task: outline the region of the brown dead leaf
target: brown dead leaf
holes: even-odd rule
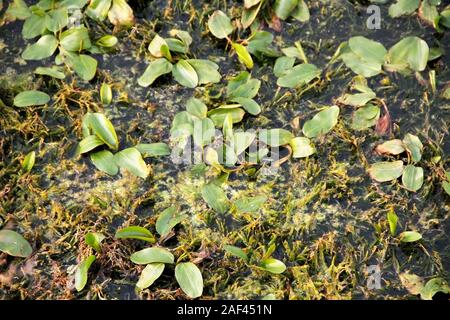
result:
[[[270,28],[278,32],[280,32],[282,31],[282,27],[280,19],[275,15],[272,15],[271,23],[269,25]]]

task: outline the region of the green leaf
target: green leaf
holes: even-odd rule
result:
[[[82,54],[80,55],[73,54],[69,56],[68,63],[72,67],[79,77],[86,81],[89,81],[95,76],[97,67],[97,60],[87,55]]]
[[[357,36],[349,39],[348,43],[349,47],[352,52],[363,60],[370,63],[377,63],[381,65],[384,63],[386,54],[387,52],[384,46],[380,43],[366,38],[362,36]]]
[[[260,267],[266,271],[270,272],[274,274],[279,274],[283,273],[286,269],[286,267],[284,263],[274,258],[267,258],[262,261]]]
[[[413,13],[419,6],[420,1],[418,0],[397,0],[397,2],[393,4],[389,7],[389,15],[394,18],[399,16]]]
[[[287,71],[286,73],[277,80],[277,85],[281,87],[293,88],[304,85],[308,84],[310,81],[319,76],[321,71],[315,65],[311,64],[300,64]]]
[[[450,288],[445,280],[441,278],[434,278],[429,280],[421,290],[420,293],[421,299],[426,300],[432,300],[433,297],[436,293],[441,292],[445,294],[449,294],[450,292]]]
[[[257,115],[261,112],[261,108],[258,103],[254,100],[250,98],[242,97],[238,97],[230,99],[232,102],[236,102],[240,104],[247,112],[253,115]]]
[[[131,172],[133,174],[144,179],[147,178],[150,173],[150,171],[142,157],[140,152],[136,148],[128,148],[121,151],[115,154],[114,157],[116,163],[119,167],[124,168]]]
[[[432,5],[431,3],[432,1],[427,0],[423,0],[421,3],[419,10],[419,17],[423,20],[427,22],[429,24],[433,26],[435,25],[435,20],[436,22],[438,18],[439,20],[439,14],[437,10],[436,5]]]
[[[156,241],[154,237],[150,231],[143,227],[137,226],[130,226],[117,230],[115,236],[116,239],[136,239],[146,241],[150,243],[154,243]]]
[[[387,154],[390,155],[397,155],[402,153],[406,150],[405,149],[402,141],[398,139],[394,139],[385,142],[379,145],[375,148],[375,151],[383,155]]]
[[[282,20],[284,20],[291,16],[294,10],[297,6],[299,1],[297,0],[276,0],[273,8],[276,15],[276,16]]]
[[[449,195],[450,195],[450,182],[446,181],[443,181],[442,184],[442,186],[445,192]]]
[[[3,229],[4,230],[0,230],[0,252],[4,252],[12,256],[18,257],[22,257],[27,258],[32,254],[32,248],[26,239],[23,238],[20,234],[16,232],[11,230],[7,230]]]
[[[112,149],[117,150],[118,146],[118,140],[117,135],[113,126],[109,119],[105,115],[101,113],[89,113],[88,125],[95,135]]]
[[[231,115],[234,124],[235,123],[241,122],[245,114],[245,111],[240,108],[231,108],[227,109],[215,108],[217,109],[210,110],[208,113],[209,118],[213,121],[216,127],[222,127],[224,121],[227,115]]]
[[[253,98],[257,95],[261,85],[261,81],[257,79],[250,79],[250,75],[247,71],[243,71],[229,81],[227,87],[227,97],[230,98],[242,97],[247,98]]]
[[[309,20],[310,18],[310,12],[308,7],[304,0],[299,0],[297,7],[292,14],[292,17],[301,22],[305,22]]]
[[[403,242],[409,243],[410,242],[414,242],[419,240],[422,239],[422,235],[420,233],[413,231],[403,231],[399,236],[400,241]]]
[[[14,105],[17,107],[25,107],[45,104],[49,102],[50,98],[46,93],[39,91],[35,90],[31,90],[29,91],[24,91],[15,96],[14,101]]]
[[[236,43],[233,42],[232,45],[233,49],[235,50],[238,56],[239,61],[244,64],[249,69],[253,68],[254,63],[253,62],[252,58],[248,51],[246,47],[240,44]]]
[[[251,7],[245,8],[244,9],[242,13],[241,19],[241,23],[244,29],[247,29],[253,23],[257,16],[260,10],[261,6],[263,2],[262,1],[258,1],[259,4]]]
[[[51,56],[55,51],[58,45],[57,39],[52,35],[43,35],[35,44],[27,46],[27,47],[22,54],[22,58],[26,60],[39,60],[47,58]]]
[[[202,186],[201,193],[204,200],[208,205],[210,207],[214,210],[222,214],[228,211],[229,207],[229,201],[224,191],[220,187],[213,183],[209,183]]]
[[[233,31],[233,27],[229,18],[225,13],[219,10],[217,10],[209,17],[208,22],[208,27],[211,33],[217,38],[221,39],[225,38]]]
[[[368,92],[366,93],[350,94],[346,94],[339,98],[338,101],[343,104],[353,106],[363,106],[367,104],[368,102],[376,97],[376,94],[373,92]]]
[[[205,119],[194,120],[193,139],[195,145],[202,147],[208,144],[213,140],[215,133],[215,127],[214,123],[211,119],[207,118],[203,118]]]
[[[100,90],[100,97],[102,104],[107,105],[108,105],[111,103],[112,99],[112,91],[110,86],[106,83],[102,83]]]
[[[162,212],[157,219],[155,227],[156,227],[156,231],[163,237],[167,235],[173,228],[174,227],[182,221],[188,217],[184,214],[180,214],[175,207],[169,207]]]
[[[109,10],[111,5],[111,0],[91,0],[85,12],[89,17],[93,19],[98,21],[102,21],[106,19]]]
[[[30,16],[26,19],[22,29],[22,35],[24,39],[31,39],[39,35],[41,35],[45,32],[46,28],[46,19],[45,15],[39,16],[41,15],[31,14],[31,16]]]
[[[420,167],[416,167],[412,165],[407,165],[404,169],[404,171],[402,177],[402,182],[405,188],[411,191],[415,192],[421,188],[423,184],[423,169]]]
[[[15,0],[11,1],[5,14],[3,18],[6,21],[14,20],[16,19],[23,20],[28,18],[31,14],[31,12],[24,0]]]
[[[313,138],[327,133],[332,130],[337,123],[340,110],[338,106],[332,106],[323,109],[319,112],[310,120],[306,121],[304,125],[302,130],[304,135],[309,138]]]
[[[148,49],[151,55],[157,58],[161,58],[165,56],[164,55],[161,49],[163,45],[167,45],[166,41],[161,37],[157,34],[155,36],[150,43],[148,47]]]
[[[195,70],[186,60],[182,59],[180,59],[177,64],[173,66],[172,73],[174,77],[175,80],[182,85],[189,88],[194,88],[197,86],[198,82],[199,81],[198,76]]]
[[[22,169],[26,172],[30,172],[33,167],[35,163],[35,159],[36,155],[35,151],[30,151],[25,157],[22,163]]]
[[[311,143],[310,139],[309,139],[305,137],[294,137],[289,143],[292,149],[293,153],[293,155],[292,153],[293,158],[304,158],[316,153],[316,149],[315,148]]]
[[[134,147],[145,157],[150,156],[148,157],[153,157],[170,155],[171,151],[169,146],[165,143],[152,143],[148,144],[139,144]]]
[[[243,197],[235,201],[234,204],[238,212],[244,213],[248,213],[257,212],[267,200],[267,197],[263,195],[258,195],[260,196],[250,197]]]
[[[407,37],[401,40],[389,49],[388,53],[387,58],[389,62],[388,68],[396,70],[403,70],[408,67],[414,71],[423,71],[427,65],[429,52],[429,48],[426,42],[418,37],[413,36],[411,37]]]
[[[239,155],[245,151],[251,144],[255,139],[257,135],[251,132],[235,132],[233,135],[233,148],[236,155]]]
[[[50,31],[54,33],[58,32],[60,30],[68,25],[68,11],[66,7],[60,7],[60,8],[52,10],[46,16],[46,28]]]
[[[173,254],[166,249],[158,247],[150,247],[133,253],[130,257],[131,261],[137,264],[161,263],[174,264],[174,258]]]
[[[78,27],[74,27],[65,31],[61,34],[59,38],[60,44],[64,49],[68,51],[77,52],[85,49],[89,49],[91,46],[91,42],[89,36],[88,29],[83,26]]]
[[[380,107],[376,105],[368,104],[367,105],[356,110],[353,114],[352,119],[351,128],[355,130],[364,130],[376,125],[380,116]]]
[[[421,160],[422,154],[423,146],[419,138],[417,136],[407,133],[409,134],[406,134],[403,140],[403,143],[406,150],[411,156],[413,162],[418,162]]]
[[[108,13],[108,18],[111,23],[116,26],[131,27],[134,23],[134,17],[132,8],[127,4],[126,0],[112,0],[112,5]]]
[[[388,222],[389,224],[390,232],[392,236],[395,236],[396,230],[397,229],[398,217],[394,211],[392,207],[388,212],[387,215]]]
[[[264,129],[260,131],[258,135],[258,139],[268,145],[273,146],[271,147],[276,147],[288,144],[294,137],[291,132],[288,131],[284,129]]]
[[[151,62],[144,72],[144,73],[138,80],[138,84],[143,87],[145,87],[149,86],[160,76],[164,74],[170,73],[172,70],[172,65],[167,59],[163,58],[159,59],[158,59]]]
[[[118,43],[118,41],[117,37],[110,35],[104,35],[96,41],[96,44],[99,46],[108,48],[113,47]]]
[[[246,262],[248,262],[248,257],[246,253],[240,248],[235,246],[229,245],[224,245],[223,248],[229,253],[242,259]]]
[[[381,162],[375,163],[368,168],[368,172],[371,178],[379,182],[384,182],[394,180],[401,176],[403,172],[404,167],[403,166],[403,162],[400,160],[392,162]]]
[[[63,79],[65,78],[65,74],[63,73],[63,69],[60,67],[54,66],[52,67],[40,67],[36,68],[34,72],[35,74],[44,75],[59,79]]]
[[[78,266],[75,273],[75,287],[78,292],[82,290],[85,286],[87,282],[88,278],[88,273],[89,269],[92,264],[96,259],[95,255],[90,255],[78,265]]]
[[[187,61],[195,70],[197,74],[198,78],[198,84],[216,83],[220,82],[221,76],[219,72],[218,73],[219,66],[215,63],[211,61],[207,60],[199,59],[189,59],[185,61]]]
[[[90,154],[90,158],[92,162],[96,167],[98,169],[110,175],[115,175],[118,173],[119,169],[117,165],[114,160],[114,155],[108,150],[104,150],[93,153]]]
[[[94,135],[90,135],[86,137],[81,141],[80,142],[78,148],[78,152],[81,154],[86,153],[94,149],[99,146],[104,144],[104,143],[98,136]]]
[[[203,280],[201,272],[196,265],[190,262],[186,262],[184,263],[180,263],[176,265],[175,270],[175,277],[178,283],[185,294],[191,298],[196,298],[201,296],[203,291]]]
[[[144,268],[138,281],[136,285],[136,287],[142,290],[149,287],[160,277],[163,272],[165,267],[165,263],[150,263]]]
[[[357,74],[361,75],[367,78],[377,75],[382,72],[382,64],[375,62],[369,62],[364,60],[352,52],[349,51],[342,54],[341,57],[347,67]]]
[[[105,238],[105,236],[101,233],[94,232],[90,232],[85,235],[85,242],[96,251],[99,252],[101,252],[101,243]]]
[[[275,76],[279,78],[286,74],[287,72],[293,68],[295,61],[295,57],[282,56],[276,59],[273,70]]]
[[[192,115],[200,119],[203,119],[207,117],[207,113],[208,109],[206,105],[200,100],[196,98],[192,97],[187,101],[186,108],[187,112]]]

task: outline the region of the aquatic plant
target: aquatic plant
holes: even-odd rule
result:
[[[0,232],[0,252],[4,252],[12,256],[18,257],[22,257],[27,258],[32,254],[32,248],[28,241],[20,234],[12,230],[2,229]]]

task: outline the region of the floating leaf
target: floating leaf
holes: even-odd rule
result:
[[[233,27],[229,18],[225,13],[219,10],[217,10],[209,17],[208,22],[208,27],[211,33],[217,38],[221,39],[225,38],[233,31]]]
[[[112,99],[112,92],[111,88],[108,84],[104,83],[101,85],[100,92],[100,96],[102,104],[107,105],[108,105],[111,103]]]
[[[369,93],[348,94],[343,95],[345,96],[340,97],[338,101],[343,104],[353,106],[363,106],[367,104],[368,102],[376,97],[376,94],[373,92],[367,92]]]
[[[155,227],[156,227],[156,231],[163,237],[167,235],[177,224],[184,220],[187,216],[183,214],[180,214],[175,207],[169,207],[162,212],[157,219]]]
[[[78,265],[78,266],[75,273],[75,287],[77,291],[82,291],[85,286],[87,282],[88,278],[88,273],[89,269],[92,264],[96,259],[95,255],[90,255]]]
[[[277,84],[278,86],[283,87],[294,88],[308,83],[312,80],[320,75],[320,71],[315,65],[311,64],[301,64],[294,67],[279,78],[278,77]]]
[[[450,182],[446,181],[443,181],[442,184],[442,186],[445,192],[449,195],[450,195]]]
[[[389,15],[394,18],[399,16],[413,13],[419,6],[420,0],[397,0],[397,2],[393,4],[389,7]]]
[[[147,178],[150,173],[150,171],[143,159],[140,152],[136,148],[128,148],[121,151],[115,154],[114,157],[116,163],[119,167],[124,168],[131,172],[133,174],[144,179]]]
[[[115,150],[118,148],[118,140],[117,135],[113,126],[109,119],[105,115],[101,113],[89,113],[89,117],[88,124],[89,128],[92,129],[93,133],[101,140],[111,148]]]
[[[118,41],[117,37],[110,35],[104,35],[96,41],[96,43],[97,45],[102,47],[109,48],[114,47],[118,42]]]
[[[208,109],[206,105],[200,100],[196,98],[192,97],[187,101],[186,107],[186,111],[190,114],[200,119],[203,119],[207,117],[207,113]]]
[[[31,14],[25,21],[25,22],[22,29],[22,35],[24,39],[31,39],[35,37],[44,33],[46,29],[46,20],[45,15],[40,16],[40,15],[35,14]]]
[[[185,61],[187,61],[195,70],[197,74],[198,78],[198,84],[216,83],[220,82],[221,76],[219,72],[218,73],[219,66],[215,63],[211,61],[207,60],[197,59],[189,59]]]
[[[134,147],[142,154],[146,157],[148,156],[151,157],[170,155],[171,152],[169,146],[165,143],[152,143],[148,144],[139,144]]]
[[[420,291],[420,293],[421,299],[426,300],[432,300],[433,297],[436,293],[441,292],[445,294],[449,294],[450,292],[450,288],[445,280],[441,278],[432,278],[434,279],[430,279]]]
[[[257,2],[260,4],[249,7],[245,7],[242,13],[241,19],[241,23],[244,29],[248,28],[253,23],[257,16],[260,10],[262,4],[262,0]]]
[[[273,70],[275,76],[279,78],[286,74],[288,71],[292,69],[295,63],[295,58],[293,57],[283,56],[276,59]]]
[[[212,183],[208,183],[203,186],[201,192],[203,198],[206,203],[214,210],[220,213],[225,213],[229,208],[229,201],[224,191],[218,186]]]
[[[237,97],[231,99],[232,102],[236,102],[240,104],[247,112],[253,115],[257,115],[261,112],[261,108],[258,103],[254,100],[250,98],[241,97]]]
[[[30,172],[33,167],[35,163],[35,159],[36,155],[35,151],[30,151],[25,157],[22,164],[22,169],[26,172]]]
[[[232,143],[234,151],[236,155],[239,155],[245,151],[252,143],[255,139],[257,135],[251,132],[236,132],[233,134],[233,138]]]
[[[104,144],[104,143],[98,136],[94,135],[90,135],[86,137],[81,141],[80,142],[78,148],[78,152],[81,154],[86,153],[94,149],[99,146]]]
[[[247,98],[254,98],[257,94],[260,88],[261,81],[257,79],[250,79],[250,75],[247,71],[243,71],[229,81],[227,87],[227,97],[230,98],[242,97]]]
[[[375,163],[368,168],[368,172],[371,178],[379,182],[384,182],[394,180],[401,176],[403,172],[403,162],[400,160],[392,162],[381,162]]]
[[[105,238],[105,237],[102,233],[94,232],[90,232],[85,235],[85,242],[95,250],[98,252],[101,252],[101,243]]]
[[[276,0],[274,4],[274,11],[277,17],[283,20],[287,19],[291,15],[298,4],[298,0]]]
[[[137,226],[131,226],[120,229],[116,232],[115,237],[117,239],[136,239],[146,241],[152,243],[156,241],[154,237],[150,231],[143,227]]]
[[[248,257],[246,253],[240,248],[235,246],[229,245],[224,245],[223,248],[229,253],[242,259],[246,262],[248,262]]]
[[[313,138],[328,133],[337,123],[340,109],[336,106],[332,106],[323,109],[319,112],[310,120],[306,121],[304,125],[302,130],[304,135],[309,138]]]
[[[249,213],[258,211],[265,202],[267,201],[267,197],[263,195],[258,195],[260,196],[250,197],[243,197],[235,201],[234,204],[237,210],[238,211],[244,213]]]
[[[245,114],[245,111],[240,108],[236,108],[224,109],[217,108],[208,112],[208,114],[209,118],[213,121],[216,127],[222,127],[224,121],[227,115],[229,115],[232,117],[233,123],[236,123],[241,122]]]
[[[163,248],[157,247],[151,247],[138,251],[134,253],[130,256],[131,261],[137,264],[161,263],[174,264],[174,257],[172,253],[167,250]]]
[[[392,207],[388,212],[387,215],[388,222],[389,224],[390,232],[392,236],[395,236],[396,230],[397,229],[398,217],[394,211]]]
[[[376,105],[368,104],[365,106],[360,108],[353,113],[352,119],[351,128],[355,130],[363,130],[371,127],[377,124],[380,116],[380,108]]]
[[[409,243],[410,242],[414,242],[419,240],[422,239],[422,235],[420,233],[413,231],[403,231],[399,236],[400,241]]]
[[[273,146],[271,147],[276,147],[288,144],[294,137],[291,132],[288,131],[284,129],[269,129],[271,130],[264,129],[259,132],[258,139],[268,145]]]
[[[177,64],[173,66],[172,73],[176,81],[182,85],[187,87],[190,88],[194,88],[197,86],[198,82],[199,81],[198,76],[195,70],[186,60],[182,59],[180,59]]]
[[[198,267],[194,264],[190,262],[186,262],[184,263],[180,263],[176,265],[175,270],[175,277],[183,292],[191,298],[196,298],[201,296],[203,291],[203,280],[202,275]]]
[[[310,18],[310,14],[309,9],[307,5],[304,0],[299,0],[298,3],[297,8],[293,11],[292,16],[292,17],[301,22],[305,22],[309,20]]]
[[[91,47],[91,43],[88,32],[87,28],[83,26],[78,27],[74,27],[65,31],[61,34],[59,38],[60,44],[65,50],[74,52],[78,52],[81,50],[88,49]]]
[[[232,45],[233,48],[236,52],[238,56],[240,62],[241,62],[249,69],[253,68],[253,61],[251,56],[247,50],[248,49],[244,46],[240,44],[236,43],[233,42]]]
[[[404,171],[402,177],[402,182],[406,189],[415,192],[421,188],[423,183],[423,169],[420,167],[416,167],[412,165],[407,165],[404,169]]]
[[[349,39],[348,43],[349,47],[352,52],[363,60],[370,63],[377,63],[381,65],[384,63],[386,54],[387,52],[384,46],[380,43],[366,38],[362,36],[357,36]]]
[[[55,51],[58,45],[57,39],[52,35],[44,35],[34,44],[27,47],[22,54],[22,58],[26,60],[39,60],[47,58],[51,56]]]
[[[307,157],[315,153],[316,151],[315,147],[312,145],[310,139],[309,139],[305,137],[294,137],[289,143],[291,147],[293,152],[292,156],[294,157],[292,158],[302,158]]]
[[[138,281],[136,285],[136,287],[142,290],[149,287],[160,277],[163,272],[165,267],[165,263],[150,263],[144,268]]]
[[[114,160],[114,155],[108,150],[104,150],[93,153],[90,154],[90,158],[92,162],[95,166],[98,169],[110,175],[115,175],[118,173],[119,169]]]
[[[55,67],[48,68],[50,67],[39,67],[35,69],[34,73],[37,74],[42,75],[46,75],[55,78],[59,79],[63,79],[65,78],[65,74],[64,74],[62,69],[63,68],[54,66]]]
[[[15,96],[14,101],[14,105],[17,107],[25,107],[45,104],[49,102],[50,98],[46,93],[39,91],[35,90],[31,90],[29,91],[24,91]]]
[[[265,270],[272,273],[276,274],[280,274],[284,272],[286,269],[286,267],[284,263],[274,258],[267,258],[262,261],[260,267]]]
[[[4,230],[0,230],[0,252],[4,252],[12,256],[18,257],[22,257],[26,258],[30,256],[32,252],[32,248],[26,239],[23,238],[20,234],[16,232],[11,230],[7,230],[3,229]]]
[[[138,80],[138,84],[143,87],[145,87],[149,86],[160,76],[164,74],[170,73],[172,70],[172,65],[166,58],[163,58],[152,61],[146,69],[143,74]]]
[[[202,147],[208,144],[213,140],[215,133],[215,127],[214,123],[211,119],[207,118],[202,119],[194,121],[193,138],[194,144],[198,146]]]
[[[408,67],[414,71],[423,71],[427,65],[429,52],[429,48],[426,42],[418,37],[413,36],[411,37],[407,37],[401,40],[392,47],[389,50],[387,57],[389,64],[387,67],[394,70],[402,70]]]
[[[69,55],[69,64],[75,71],[79,77],[86,81],[90,81],[95,76],[97,67],[97,60],[92,57],[83,54],[79,55],[75,54]]]
[[[98,21],[102,21],[106,19],[109,10],[111,6],[111,0],[91,0],[85,12],[89,17],[93,19]]]
[[[134,17],[132,8],[129,6],[125,0],[112,0],[112,5],[108,13],[108,18],[111,23],[116,26],[120,26],[131,27],[134,22]]]
[[[413,162],[418,162],[421,160],[422,154],[423,146],[419,138],[417,136],[407,133],[409,134],[406,134],[403,140],[404,147],[411,156]]]
[[[376,152],[383,155],[386,154],[392,155],[396,155],[400,154],[405,151],[405,149],[401,140],[397,139],[393,139],[385,142],[379,145],[375,148]]]
[[[68,25],[68,10],[65,6],[60,8],[56,9],[50,11],[46,17],[46,28],[50,31],[54,33],[55,33],[59,31]]]
[[[164,55],[160,48],[164,45],[168,46],[165,40],[157,34],[155,36],[150,43],[148,47],[148,49],[152,56],[157,57],[155,58],[160,58],[164,57]]]

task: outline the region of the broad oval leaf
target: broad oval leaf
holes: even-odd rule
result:
[[[35,151],[30,151],[25,157],[22,164],[22,169],[26,172],[30,172],[33,167],[35,163],[36,154]]]
[[[102,83],[100,90],[100,96],[102,104],[107,105],[108,105],[111,103],[112,99],[112,91],[110,86],[106,83]]]
[[[77,291],[82,291],[85,286],[87,282],[88,278],[88,271],[92,264],[96,259],[95,255],[90,255],[78,265],[78,266],[75,273],[75,287]]]
[[[155,227],[157,232],[163,237],[167,235],[175,226],[186,218],[186,215],[182,214],[181,215],[175,207],[170,207],[166,209],[159,215],[159,216],[156,222]]]
[[[212,183],[208,183],[203,186],[201,190],[201,193],[204,200],[212,209],[222,214],[229,210],[229,201],[224,191],[217,185]]]
[[[147,144],[139,144],[134,147],[145,157],[149,156],[150,157],[154,157],[161,156],[170,155],[171,151],[169,146],[165,143],[151,143]]]
[[[163,58],[152,61],[146,69],[143,74],[138,80],[138,84],[143,87],[145,87],[149,86],[160,76],[164,74],[170,73],[172,70],[172,65],[166,58]]]
[[[101,252],[101,243],[105,238],[105,237],[102,233],[94,232],[90,232],[85,235],[85,242],[95,250],[98,252]]]
[[[27,47],[22,54],[22,58],[26,60],[39,60],[50,57],[55,51],[58,45],[57,39],[52,35],[44,35],[35,43]]]
[[[264,195],[257,195],[259,196],[249,197],[243,197],[235,201],[234,204],[238,212],[247,213],[254,212],[258,211],[267,200],[267,197]]]
[[[274,6],[274,10],[277,17],[283,20],[287,19],[294,11],[294,10],[297,6],[299,1],[297,0],[276,0]]]
[[[337,123],[340,110],[338,106],[332,106],[324,109],[319,112],[310,120],[306,121],[304,125],[302,130],[304,135],[309,138],[313,138],[327,133],[332,130]]]
[[[201,272],[198,267],[194,264],[190,262],[183,263],[179,263],[175,268],[175,277],[183,292],[191,298],[196,298],[201,296],[203,292],[203,278]]]
[[[115,154],[114,157],[115,161],[118,166],[126,169],[133,174],[142,178],[147,178],[150,173],[150,171],[142,157],[140,152],[136,148],[132,147],[133,148],[128,148],[121,151]]]
[[[134,17],[132,8],[128,4],[125,0],[112,0],[112,5],[108,13],[108,18],[111,23],[116,26],[132,27],[134,21]]]
[[[30,256],[32,252],[32,248],[27,240],[23,236],[16,232],[11,230],[7,230],[3,229],[4,230],[0,230],[0,252],[4,252],[12,256],[21,257],[25,258]]]
[[[310,139],[309,139],[305,137],[294,137],[289,143],[291,147],[293,152],[292,154],[293,158],[302,158],[307,157],[315,153],[316,151],[315,147],[312,145]]]
[[[276,59],[273,70],[275,76],[279,78],[286,74],[288,72],[292,69],[295,63],[295,58],[293,57],[283,56]]]
[[[118,239],[136,239],[146,241],[150,243],[154,243],[156,241],[153,235],[150,231],[143,227],[137,226],[129,226],[116,231],[115,238]]]
[[[81,141],[80,142],[78,146],[78,152],[81,154],[86,153],[94,149],[99,146],[104,144],[104,142],[96,135],[90,135],[86,137]]]
[[[414,242],[419,240],[422,239],[422,235],[420,233],[413,231],[403,231],[399,236],[400,241],[403,242],[409,243],[410,242]]]
[[[168,46],[165,40],[157,34],[155,36],[150,43],[148,47],[148,49],[152,56],[157,57],[155,58],[160,58],[164,57],[164,55],[160,48],[164,45]]]
[[[162,263],[174,264],[174,258],[173,254],[166,249],[158,247],[151,247],[138,251],[134,253],[130,256],[131,261],[137,264]]]
[[[392,162],[381,162],[375,163],[368,168],[368,172],[371,178],[379,182],[384,182],[394,180],[401,176],[404,169],[403,164],[404,163],[400,160]]]
[[[419,138],[417,136],[407,133],[409,134],[406,134],[403,140],[404,147],[411,156],[413,162],[418,162],[421,160],[422,154],[423,146]]]
[[[260,131],[258,135],[258,139],[268,145],[273,146],[271,147],[276,147],[288,144],[294,137],[292,133],[284,129],[265,129]]]
[[[219,10],[217,10],[209,17],[208,22],[208,27],[211,33],[217,38],[222,39],[227,37],[233,30],[233,26],[232,26],[230,18],[223,12]]]
[[[150,263],[144,268],[137,283],[136,282],[136,287],[142,290],[149,287],[160,277],[163,272],[165,267],[165,263]]]
[[[272,273],[276,274],[280,274],[284,272],[286,269],[286,267],[284,263],[277,259],[273,258],[267,258],[262,261],[260,267],[265,270]]]
[[[223,248],[229,253],[242,259],[246,262],[248,262],[248,257],[246,253],[240,248],[235,246],[229,245],[224,245]]]
[[[189,59],[185,61],[187,61],[195,70],[197,74],[198,78],[198,84],[216,83],[220,82],[221,76],[219,72],[218,73],[219,66],[215,63],[211,61],[207,60],[199,59]]]
[[[240,108],[233,108],[225,109],[215,108],[217,109],[210,110],[208,113],[209,118],[213,121],[216,127],[222,127],[225,119],[227,115],[230,115],[234,124],[235,123],[241,122],[245,114],[245,111]]]
[[[90,56],[82,54],[78,55],[76,54],[68,55],[68,61],[70,66],[72,67],[79,77],[86,81],[90,81],[95,76],[97,68],[97,64],[98,64],[96,59]]]
[[[215,133],[215,127],[214,123],[211,119],[207,118],[196,120],[195,120],[193,124],[193,140],[195,145],[202,147],[208,144],[213,140]]]
[[[64,79],[65,77],[65,75],[62,68],[54,66],[55,67],[40,67],[36,68],[34,72],[35,74],[44,75],[59,79]]]
[[[284,75],[277,79],[277,85],[281,87],[294,88],[308,83],[312,80],[320,75],[320,70],[315,65],[311,64],[301,64],[294,67],[288,71],[284,73]]]
[[[93,19],[98,21],[102,21],[106,19],[109,10],[111,6],[111,0],[91,0],[85,12],[89,17]]]
[[[413,13],[419,6],[420,0],[397,0],[397,2],[390,5],[389,10],[389,15],[392,17],[397,17]]]
[[[242,97],[237,97],[231,99],[232,102],[236,102],[240,104],[247,112],[253,115],[257,115],[261,112],[261,108],[259,104],[254,100],[250,98]]]
[[[405,188],[411,191],[415,192],[421,188],[423,184],[423,170],[421,167],[417,167],[412,165],[407,165],[404,169],[402,177],[402,182]]]
[[[198,76],[195,70],[186,60],[182,59],[180,59],[177,64],[173,66],[172,73],[174,77],[175,80],[182,85],[187,87],[190,88],[194,88],[197,86],[198,82]]]
[[[22,35],[24,39],[31,39],[35,37],[44,33],[46,29],[46,20],[45,15],[41,16],[36,14],[31,14],[25,21],[22,30]]]
[[[88,122],[90,127],[95,135],[111,148],[115,150],[118,148],[118,140],[117,135],[113,126],[109,119],[105,115],[101,113],[90,113],[89,120]]]
[[[45,104],[49,102],[50,98],[46,93],[40,91],[34,90],[30,90],[28,91],[24,91],[15,96],[14,101],[14,105],[17,107],[25,107]]]
[[[114,160],[114,155],[108,150],[104,150],[93,153],[90,154],[90,158],[92,162],[95,166],[98,169],[110,175],[115,175],[118,173],[119,169],[117,165]]]
[[[376,152],[383,155],[386,154],[392,155],[396,155],[400,154],[405,151],[405,149],[401,140],[397,139],[393,139],[385,142],[379,145],[375,148]]]
[[[207,113],[208,109],[206,105],[200,100],[196,98],[192,97],[187,101],[186,107],[186,111],[190,114],[200,119],[203,119],[207,117]]]
[[[91,42],[89,36],[88,29],[83,26],[78,27],[74,27],[65,31],[61,34],[59,38],[60,44],[65,50],[74,52],[78,52],[85,49],[89,49],[91,46]]]
[[[387,56],[389,61],[389,64],[395,66],[394,69],[404,69],[405,65],[414,71],[423,71],[427,65],[429,52],[429,47],[425,41],[417,37],[413,36],[414,37],[407,37],[401,40],[392,47],[390,48]],[[401,66],[399,67],[395,67],[396,66]]]
[[[251,132],[235,132],[233,135],[233,148],[236,155],[239,155],[245,151],[252,143],[255,139],[256,138],[256,134]]]
[[[104,35],[96,41],[96,43],[97,45],[102,47],[109,48],[114,47],[118,42],[118,41],[117,37],[110,35]]]
[[[374,63],[383,64],[385,60],[385,56],[387,52],[384,46],[380,43],[366,38],[362,36],[357,36],[349,39],[348,44],[352,52],[358,56],[362,59],[370,63]]]
[[[249,69],[253,68],[254,63],[253,62],[252,58],[246,47],[240,44],[236,43],[233,42],[232,45],[233,48],[236,52],[238,56],[239,61],[242,63]]]
[[[67,7],[60,7],[60,8],[52,10],[46,16],[46,28],[50,31],[54,33],[58,32],[59,31],[63,28],[68,25],[69,20],[68,19],[68,11]]]
[[[376,125],[380,117],[380,107],[376,105],[368,104],[367,105],[359,108],[354,112],[352,117],[351,128],[354,130],[364,130]]]
[[[433,278],[428,281],[425,285],[420,292],[421,299],[426,300],[432,300],[433,297],[436,293],[441,292],[445,294],[446,294],[450,293],[450,288],[445,280],[441,278]]]

